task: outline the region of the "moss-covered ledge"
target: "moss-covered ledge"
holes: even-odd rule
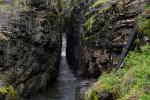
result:
[[[106,96],[115,100],[131,100],[132,98],[138,100],[149,100],[150,98],[150,69],[149,67],[150,63],[149,58],[150,60],[150,54],[149,49],[150,51],[150,46],[146,46],[142,48],[141,53],[135,51],[130,53],[126,60],[126,61],[125,65],[116,72],[112,72],[108,74],[104,73],[95,84],[88,89],[85,94],[85,100],[104,100],[105,96]]]
[[[16,92],[12,86],[3,78],[4,77],[0,75],[0,100],[16,100],[17,98]]]

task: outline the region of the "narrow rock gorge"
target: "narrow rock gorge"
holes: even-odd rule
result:
[[[150,0],[0,0],[0,100],[150,100],[150,71],[149,66],[150,48],[149,44],[150,36]]]

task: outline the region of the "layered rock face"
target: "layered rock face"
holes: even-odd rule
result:
[[[69,45],[68,53],[71,59],[71,55],[75,58],[69,61],[72,63],[79,63],[78,69],[80,74],[86,75],[93,78],[97,78],[101,73],[102,72],[106,70],[108,71],[117,66],[117,65],[120,60],[120,56],[129,39],[134,30],[135,17],[142,11],[143,7],[144,0],[93,0],[81,0],[75,7],[72,13],[71,19],[70,30],[69,35],[68,33],[69,42],[68,47]],[[76,60],[80,58],[80,61]],[[134,45],[131,46],[134,47]],[[73,65],[76,66],[76,64]]]
[[[18,95],[21,96],[25,97],[31,95],[36,92],[40,89],[42,89],[46,86],[48,82],[50,82],[55,79],[56,76],[58,71],[59,61],[61,42],[61,18],[60,14],[59,9],[56,5],[54,6],[45,0],[33,0],[27,1],[23,0],[19,2],[22,9],[23,6],[26,9],[20,10],[20,9],[16,12],[12,12],[10,13],[3,11],[4,17],[7,13],[9,21],[7,25],[4,21],[2,25],[0,26],[8,26],[1,32],[0,31],[1,36],[0,49],[0,69],[1,67],[0,73],[10,84],[14,86],[16,90]],[[9,6],[13,8],[12,5],[15,5],[16,1],[15,1],[11,3],[13,4],[7,4],[3,3],[0,5],[5,5]]]

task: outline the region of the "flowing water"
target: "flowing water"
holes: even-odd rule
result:
[[[45,92],[38,94],[39,95],[31,99],[34,100],[75,100],[75,91],[77,83],[77,80],[69,66],[66,59],[66,50],[67,42],[66,35],[67,34],[63,33],[62,40],[61,58],[60,63],[60,67],[58,77],[56,81],[55,83],[54,81],[54,84],[48,87]]]

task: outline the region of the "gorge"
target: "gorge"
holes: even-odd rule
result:
[[[56,81],[52,84],[50,84],[44,93],[40,93],[36,96],[30,99],[33,100],[75,100],[75,94],[77,83],[78,82],[76,76],[74,75],[67,62],[66,55],[66,42],[67,44],[66,37],[66,33],[62,33],[62,44],[61,53],[60,66],[58,76]]]
[[[150,48],[149,44],[150,40],[150,0],[0,0],[0,100],[150,100],[150,70],[149,68]]]

